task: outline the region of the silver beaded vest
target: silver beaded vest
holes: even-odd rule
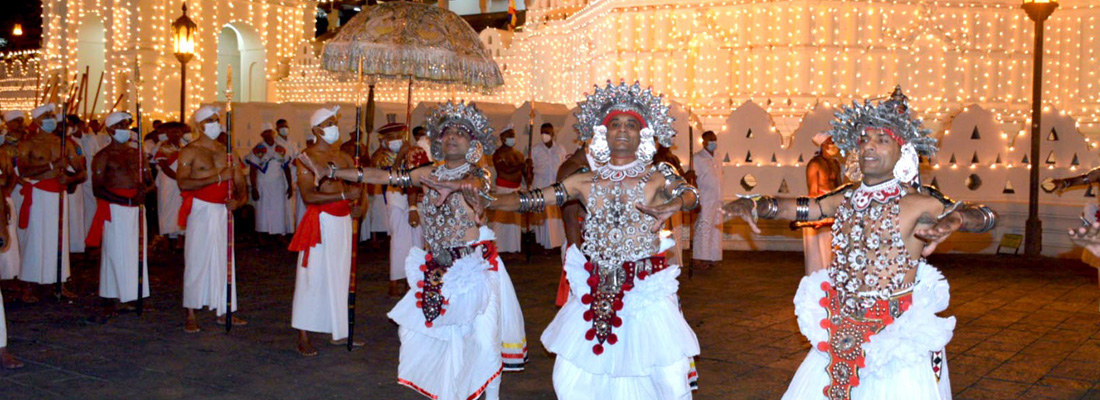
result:
[[[602,178],[600,173],[593,173],[593,178],[586,205],[588,212],[584,224],[584,242],[581,249],[589,261],[598,268],[601,283],[600,292],[615,293],[620,291],[626,278],[623,268],[623,262],[639,260],[654,255],[659,248],[659,239],[657,234],[651,233],[648,227],[655,221],[653,217],[638,210],[634,204],[645,204],[645,185],[656,170],[652,167],[635,182]]]
[[[444,265],[451,265],[449,249],[460,247],[465,247],[468,241],[465,237],[467,230],[478,228],[471,213],[461,193],[454,193],[440,206],[434,206],[440,194],[433,190],[426,190],[419,207],[423,222],[423,233],[428,251]],[[471,176],[481,179],[488,179],[488,172],[481,168],[466,163],[462,166],[454,169],[448,169],[444,166],[437,167],[432,171],[432,175],[441,180],[459,180]]]

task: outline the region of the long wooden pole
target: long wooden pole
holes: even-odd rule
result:
[[[60,302],[63,292],[63,259],[66,254],[65,241],[66,213],[65,203],[66,191],[62,190],[58,195],[58,226],[56,260],[56,279],[55,288],[56,296]],[[65,161],[66,167],[70,160],[67,151],[67,137],[66,133],[68,108],[75,93],[76,86],[70,86],[69,95],[62,110],[59,127],[60,131],[60,152]],[[67,167],[60,172],[64,174]]]
[[[230,65],[227,69],[226,102],[226,156],[227,166],[230,170],[228,181],[229,188],[226,201],[227,223],[227,263],[226,304],[227,310],[225,324],[226,333],[230,332],[233,324],[233,310],[232,306],[233,296],[234,250],[234,222],[233,211],[230,206],[233,199],[233,192],[235,188],[234,178],[237,167],[233,156],[232,141],[233,124],[232,117],[232,69]]]
[[[86,112],[84,116],[86,122],[91,114],[96,114],[96,108],[98,104],[98,99],[101,89],[104,77],[104,72],[101,73],[93,101],[91,107],[90,114]]]
[[[352,222],[351,261],[349,276],[348,299],[347,311],[348,315],[348,326],[347,349],[350,353],[354,346],[354,332],[356,316],[355,316],[357,284],[357,269],[358,241],[360,226],[360,218],[354,216]],[[354,161],[356,168],[360,167],[363,110],[361,102],[362,79],[363,80],[362,70],[363,60],[360,56],[358,66],[358,82],[357,86],[355,134]]]
[[[143,286],[146,267],[145,251],[146,243],[145,233],[146,217],[144,201],[139,203],[138,233],[138,272],[137,284],[138,290],[136,303],[137,313],[140,317],[143,312],[143,304],[144,290]],[[143,131],[140,89],[141,80],[140,75],[140,66],[135,59],[135,93],[140,94],[134,99],[136,100],[135,109],[137,122],[138,142],[138,186],[143,200],[145,191],[144,170],[144,139],[142,136]]]

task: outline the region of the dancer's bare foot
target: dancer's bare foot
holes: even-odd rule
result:
[[[197,322],[197,319],[195,315],[194,310],[187,309],[186,313],[185,332],[190,333],[197,333],[201,331],[201,330]]]
[[[24,367],[23,363],[17,359],[5,348],[0,348],[0,367],[7,369],[16,369]]]
[[[337,346],[346,346],[347,342],[347,339],[343,339],[339,340],[331,340],[328,342],[332,345]],[[352,344],[353,347],[361,347],[365,346],[365,343],[360,341],[353,341]]]
[[[21,301],[27,304],[32,304],[37,303],[40,299],[32,292],[34,290],[24,289],[22,294]]]
[[[66,286],[62,284],[61,296],[65,299],[76,299],[78,296],[74,293],[68,290]]]
[[[317,350],[310,342],[307,331],[298,330],[299,334],[296,343],[296,351],[301,355],[305,357],[312,357],[318,354]]]
[[[247,321],[241,318],[234,316],[232,320],[234,326],[244,326],[249,325]],[[223,316],[217,318],[216,322],[220,325],[225,325],[226,321],[225,317]]]

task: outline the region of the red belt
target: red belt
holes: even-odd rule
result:
[[[225,204],[229,196],[230,185],[228,181],[224,181],[220,183],[208,185],[198,190],[186,191],[181,191],[182,201],[178,216],[178,225],[182,228],[186,227],[188,218],[195,198],[211,203]]]
[[[61,184],[58,178],[53,178],[39,181],[34,183],[28,183],[23,185],[20,192],[23,197],[23,201],[20,208],[19,225],[19,229],[26,229],[29,223],[30,211],[33,201],[33,189],[36,188],[45,191],[55,193],[60,193],[66,189],[65,185]]]
[[[616,313],[622,309],[624,294],[633,288],[635,279],[644,280],[652,273],[656,273],[669,267],[664,252],[654,256],[635,261],[624,262],[622,266],[625,274],[625,279],[617,293],[603,292],[599,290],[601,278],[598,266],[590,262],[585,262],[585,270],[591,274],[586,282],[590,287],[590,293],[581,296],[581,303],[589,306],[589,310],[585,311],[583,316],[586,321],[591,321],[593,326],[585,334],[585,339],[598,341],[593,347],[594,354],[599,355],[604,351],[603,342],[613,345],[618,341],[617,335],[612,332],[614,328],[621,326],[622,320]]]
[[[836,290],[829,282],[823,282],[821,286],[827,295],[819,302],[828,312],[828,317],[820,321],[820,325],[829,331],[828,340],[817,344],[818,349],[829,354],[830,362],[826,370],[830,377],[830,384],[823,389],[827,399],[851,399],[851,389],[860,384],[859,371],[865,364],[864,346],[872,336],[894,322],[895,316],[899,316],[912,305],[912,292],[887,299],[879,299],[867,310],[862,318],[855,318],[842,312],[843,302]]]
[[[302,264],[303,268],[308,267],[308,263],[310,248],[322,242],[319,216],[323,212],[334,216],[341,217],[350,215],[351,210],[350,203],[345,200],[319,205],[308,205],[307,209],[289,245],[289,251],[304,252]]]
[[[503,178],[497,176],[496,182],[496,186],[500,187],[512,189],[517,189],[521,186],[519,182],[513,182]]]
[[[101,198],[97,198],[97,204],[96,209],[91,226],[85,241],[85,245],[89,247],[98,247],[101,245],[104,222],[111,221],[111,216],[110,207],[111,203],[106,200]],[[137,189],[108,189],[110,192],[123,197],[130,198],[135,197],[138,193]]]

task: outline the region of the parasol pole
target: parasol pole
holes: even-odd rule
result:
[[[226,156],[227,166],[230,170],[228,180],[229,188],[227,192],[226,206],[227,218],[227,241],[226,306],[225,328],[227,333],[231,331],[233,320],[233,310],[232,306],[233,296],[234,242],[234,218],[231,204],[235,187],[234,179],[236,168],[233,157],[232,142],[232,132],[233,128],[232,119],[232,66],[227,66],[226,103]]]
[[[146,241],[145,233],[146,225],[146,218],[144,202],[140,202],[138,206],[139,208],[138,229],[138,273],[137,284],[138,290],[136,302],[137,313],[140,317],[143,312],[143,298],[145,294],[143,286],[144,282],[144,275],[146,268],[146,261],[145,257]],[[135,66],[134,71],[135,81],[135,93],[140,94],[135,99],[135,110],[137,122],[138,142],[138,182],[139,192],[144,199],[145,190],[144,171],[144,141],[142,135],[143,130],[141,101],[140,90],[141,79],[140,70],[140,65],[135,57]]]
[[[91,105],[90,115],[87,111],[84,116],[85,121],[87,121],[89,116],[96,113],[96,108],[104,77],[104,72],[101,73],[93,101]]]
[[[355,312],[357,280],[357,260],[358,248],[357,243],[359,235],[360,225],[360,218],[353,216],[351,237],[352,239],[351,260],[349,279],[347,312],[348,324],[347,351],[352,351],[354,344]],[[354,158],[354,165],[358,168],[360,167],[362,126],[363,109],[361,101],[361,94],[363,79],[362,70],[363,60],[360,55],[358,62],[358,82],[356,88],[356,112]],[[373,94],[373,85],[371,93]]]
[[[527,160],[532,162],[529,164],[533,167],[532,150],[533,144],[533,128],[535,113],[535,103],[532,97],[530,104],[529,121],[527,129],[528,142],[527,145]],[[529,231],[533,232],[535,230],[531,225],[531,220],[530,213],[523,213],[524,225],[527,226]],[[531,256],[533,248],[533,243],[528,243],[532,245],[525,253],[527,263],[531,262]],[[526,179],[525,180],[526,188],[529,192],[533,183]]]
[[[407,97],[407,103],[406,124],[408,128],[406,131],[406,140],[411,142],[411,129],[412,125],[411,121],[412,99],[413,80],[413,76],[411,74],[409,77]]]
[[[694,172],[694,128],[692,122],[692,115],[691,106],[687,107],[688,116],[687,120],[688,124],[689,140],[689,156],[688,154],[689,167],[688,171]],[[692,220],[693,212],[684,213],[685,222],[688,226],[689,232],[689,244],[693,244],[694,232],[694,224]],[[691,257],[688,263],[689,267],[689,278],[691,278],[693,274],[694,248],[692,248]],[[694,178],[689,184],[697,185]]]

